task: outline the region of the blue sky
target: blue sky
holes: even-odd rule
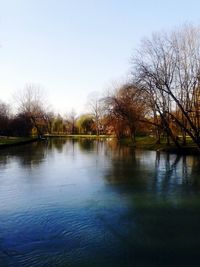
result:
[[[79,113],[84,110],[88,95],[94,91],[105,91],[113,81],[124,79],[131,69],[130,58],[134,51],[139,45],[141,38],[150,36],[152,32],[163,30],[169,30],[188,22],[196,25],[200,24],[200,1],[196,0],[179,0],[105,0],[0,0],[0,100],[10,102],[16,91],[24,88],[26,84],[39,84],[45,91],[50,102],[56,111],[63,113],[68,112],[74,107]]]

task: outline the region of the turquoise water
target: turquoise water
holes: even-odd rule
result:
[[[140,266],[200,266],[199,250],[200,246],[200,160],[194,156],[179,156],[150,151],[135,151],[126,147],[119,146],[111,140],[104,141],[86,140],[73,141],[73,140],[54,139],[47,142],[42,142],[6,149],[0,151],[0,266],[35,266]]]

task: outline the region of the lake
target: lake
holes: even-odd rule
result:
[[[45,141],[0,150],[0,266],[28,267],[53,266],[185,266],[200,266],[200,159],[196,156],[182,156],[152,151],[136,150],[118,145],[114,140],[90,140],[53,139]]]

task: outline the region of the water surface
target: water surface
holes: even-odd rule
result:
[[[59,139],[55,139],[48,142],[42,142],[6,149],[0,151],[0,266],[34,267],[47,266],[188,266],[199,266],[200,230],[200,161],[198,157],[192,156],[179,156],[150,151],[136,151],[126,147],[119,146],[110,140],[104,141],[99,141],[83,139],[78,141]]]

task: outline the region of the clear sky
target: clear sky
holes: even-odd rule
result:
[[[0,0],[0,99],[9,102],[16,91],[24,88],[26,84],[40,84],[45,91],[50,102],[56,111],[63,113],[68,112],[74,107],[77,112],[83,112],[89,93],[95,91],[104,91],[112,81],[124,79],[130,70],[130,57],[138,46],[141,38],[150,36],[153,31],[169,30],[188,22],[195,24],[200,24],[200,0],[95,0]]]

